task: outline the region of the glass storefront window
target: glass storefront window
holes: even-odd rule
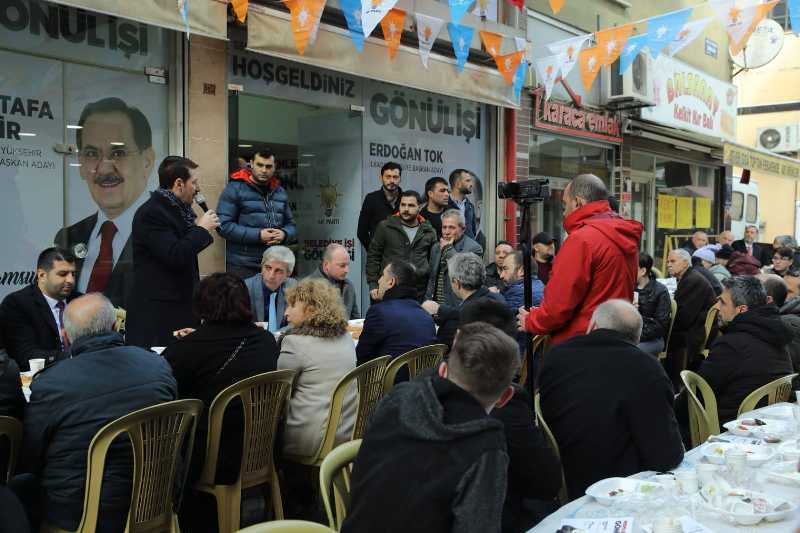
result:
[[[543,202],[539,216],[541,220],[541,228],[562,242],[566,235],[563,229],[563,210],[561,201],[564,189],[571,179],[580,174],[590,173],[600,177],[611,191],[611,176],[613,164],[613,149],[601,145],[579,142],[563,137],[533,132],[529,160],[531,178],[545,178],[550,180],[550,197]]]

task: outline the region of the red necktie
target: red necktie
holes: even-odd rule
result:
[[[110,221],[105,221],[101,227],[101,241],[99,254],[94,264],[90,279],[87,288],[87,292],[101,292],[105,290],[111,275],[113,268],[113,252],[112,243],[117,230],[116,226]]]

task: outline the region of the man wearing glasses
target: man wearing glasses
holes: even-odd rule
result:
[[[86,181],[90,193],[99,210],[71,226],[61,229],[55,237],[56,245],[66,248],[76,256],[77,282],[76,289],[80,292],[102,292],[118,307],[126,308],[133,282],[132,248],[130,238],[133,217],[137,209],[146,199],[143,194],[154,165],[155,155],[152,145],[152,132],[148,120],[142,112],[119,99],[111,97],[88,104],[80,115],[76,136],[81,177]]]

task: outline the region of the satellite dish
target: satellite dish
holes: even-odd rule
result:
[[[746,69],[752,69],[761,67],[771,62],[780,52],[783,46],[784,40],[784,29],[775,20],[769,19],[764,19],[757,26],[744,49],[738,54],[734,55],[730,54],[732,59],[737,66]]]

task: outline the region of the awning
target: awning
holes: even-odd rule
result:
[[[687,130],[658,125],[650,122],[636,119],[627,119],[626,124],[627,134],[681,147],[686,149],[693,150],[703,153],[710,154],[722,147],[723,143],[721,139],[687,131]]]
[[[320,25],[316,43],[305,50],[305,55],[299,55],[295,46],[288,13],[251,5],[248,16],[248,50],[362,77],[487,104],[514,108],[518,107],[513,98],[513,90],[496,70],[467,63],[462,73],[457,73],[455,59],[431,54],[428,70],[422,65],[417,49],[401,45],[393,61],[389,60],[386,42],[381,39],[371,37],[365,40],[363,54],[356,51],[346,29],[324,24]]]
[[[723,160],[725,164],[750,170],[754,172],[765,173],[779,177],[800,179],[800,160],[794,159],[751,147],[725,141],[723,148]]]
[[[144,23],[177,31],[185,31],[184,22],[178,10],[178,0],[50,0],[56,3],[86,10],[129,19]],[[187,0],[189,7],[189,28],[191,33],[218,39],[227,40],[227,0]]]

